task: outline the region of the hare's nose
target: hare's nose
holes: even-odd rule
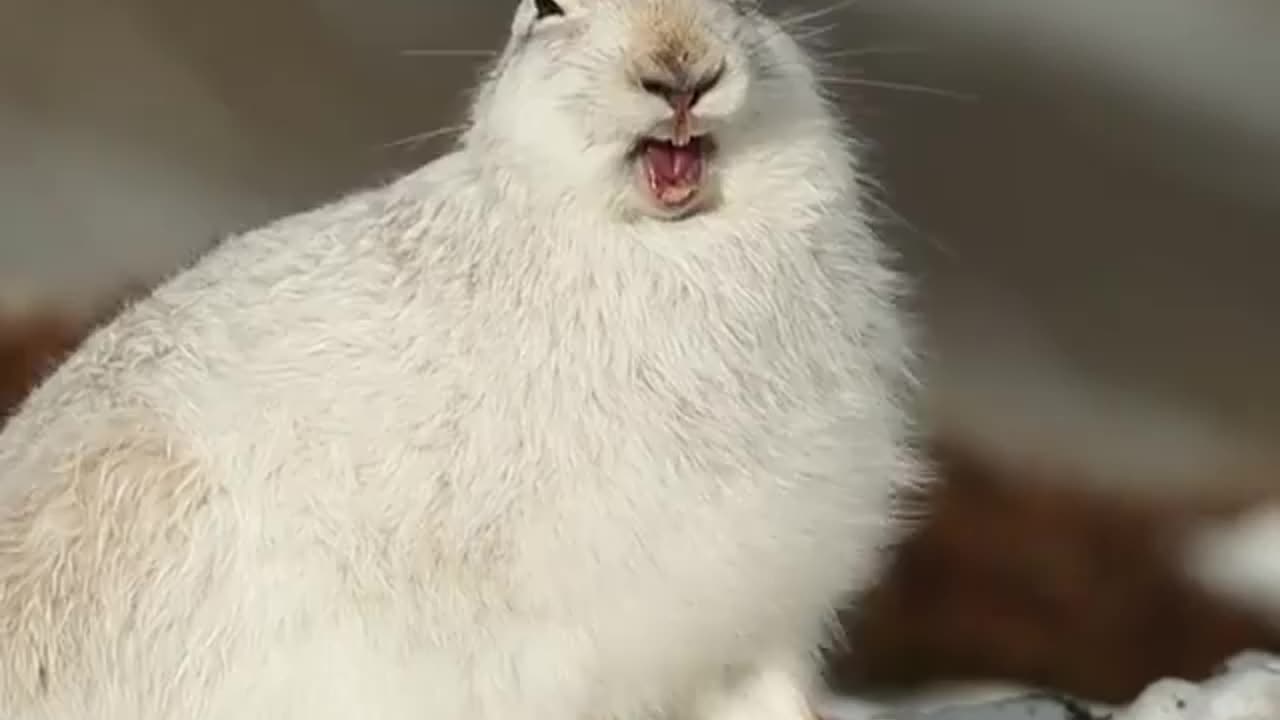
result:
[[[660,78],[652,77],[642,78],[640,82],[642,89],[649,94],[662,98],[677,112],[688,112],[707,93],[719,83],[724,73],[724,68],[721,64],[714,72],[695,77],[683,74],[676,78]]]

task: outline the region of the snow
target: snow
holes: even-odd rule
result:
[[[1122,707],[1099,706],[1041,693],[1003,689],[972,693],[966,698],[953,694],[951,703],[941,698],[912,698],[889,702],[874,702],[852,698],[833,698],[821,711],[826,720],[1280,720],[1280,657],[1259,653],[1244,653],[1231,660],[1218,675],[1199,683],[1177,678],[1166,678],[1152,684],[1129,705]]]

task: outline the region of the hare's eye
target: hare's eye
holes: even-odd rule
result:
[[[535,0],[536,15],[537,19],[542,19],[553,16],[562,16],[564,13],[563,8],[554,0]]]

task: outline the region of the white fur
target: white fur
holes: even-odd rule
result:
[[[98,332],[36,392],[0,437],[0,718],[7,720],[338,720],[460,720],[687,717],[715,720],[799,720],[808,714],[818,648],[827,641],[833,610],[873,579],[881,549],[895,538],[895,496],[915,475],[897,397],[907,345],[894,306],[895,282],[863,220],[849,148],[798,46],[750,7],[721,0],[565,0],[566,18],[536,25],[525,0],[499,67],[477,94],[472,129],[459,150],[400,180],[230,240]],[[632,8],[688,18],[711,50],[730,58],[729,76],[704,101],[723,148],[716,162],[717,205],[677,222],[645,214],[622,152],[664,112],[621,71],[628,55],[651,40]]]

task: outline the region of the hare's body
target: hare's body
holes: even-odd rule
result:
[[[909,474],[892,380],[904,354],[891,301],[893,277],[883,269],[857,203],[854,172],[839,134],[819,115],[817,124],[760,138],[721,181],[734,209],[671,221],[642,217],[623,222],[570,195],[551,205],[521,173],[491,163],[493,145],[476,135],[459,151],[397,182],[230,241],[95,334],[29,401],[0,437],[0,715],[8,720],[507,720],[514,717],[630,720],[671,715],[799,720],[831,612],[869,578],[890,528],[892,496]]]

